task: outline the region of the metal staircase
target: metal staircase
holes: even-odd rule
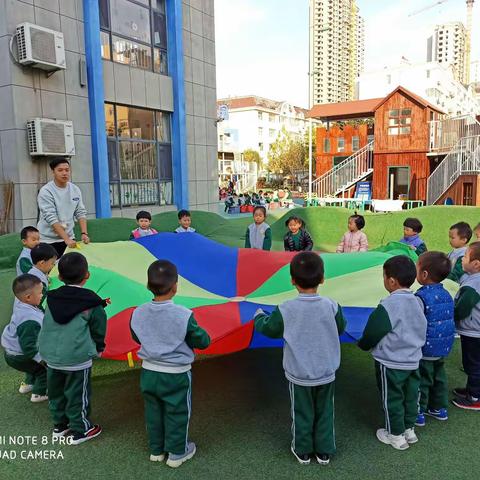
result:
[[[434,205],[461,175],[476,174],[480,174],[480,135],[461,137],[440,164],[428,178],[427,189],[427,205]]]
[[[321,198],[329,196],[337,196],[348,190],[358,182],[364,179],[373,172],[373,148],[374,140],[334,167],[323,175],[315,180],[312,184],[312,191],[317,197]]]

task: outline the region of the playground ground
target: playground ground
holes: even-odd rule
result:
[[[210,479],[216,477],[224,479],[314,479],[396,479],[400,477],[430,480],[475,478],[480,468],[478,449],[480,415],[450,407],[450,419],[444,423],[431,419],[423,429],[417,429],[420,442],[402,453],[376,441],[375,430],[382,425],[383,417],[376,389],[371,357],[351,343],[342,346],[342,364],[337,376],[336,395],[336,429],[338,453],[328,467],[298,465],[290,452],[290,412],[287,386],[281,365],[281,349],[248,350],[231,355],[200,359],[194,364],[193,413],[189,435],[199,445],[196,457],[176,471],[165,466],[149,462],[143,418],[143,408],[139,388],[139,366],[130,369],[125,363],[102,360],[95,361],[93,379],[93,419],[105,429],[99,438],[77,447],[59,446],[14,447],[0,443],[0,479],[59,479],[79,475],[83,478],[149,479],[153,478]],[[366,232],[373,247],[401,237],[403,218],[414,213],[425,225],[424,237],[430,249],[448,250],[448,226],[463,219],[475,225],[480,219],[477,208],[437,207],[396,214],[368,216]],[[39,437],[49,434],[51,424],[47,404],[32,404],[16,391],[22,376],[6,366],[2,358],[0,362],[0,436],[30,435]],[[322,250],[331,251],[345,229],[349,212],[341,209],[301,209],[317,246]],[[8,322],[13,299],[9,289],[14,276],[13,262],[19,250],[17,236],[0,236],[0,329]],[[209,214],[193,212],[200,232],[211,238],[233,246],[240,246],[249,218],[227,220]],[[108,241],[128,237],[131,220],[92,221],[89,229],[94,241]],[[465,376],[460,370],[460,350],[457,342],[447,364],[448,379],[451,387],[464,384]],[[62,453],[63,460],[22,460],[21,450],[51,450]],[[174,213],[155,217],[154,227],[169,231],[175,223]],[[281,249],[283,219],[272,222],[275,249]],[[9,460],[3,457],[11,450],[17,451],[17,459]]]

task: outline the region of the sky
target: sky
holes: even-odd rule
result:
[[[286,100],[298,106],[306,107],[308,103],[308,0],[215,0],[216,51],[217,73],[217,98],[245,95],[258,95],[277,100]],[[436,5],[438,0],[356,0],[366,24],[365,44],[365,70],[370,71],[397,64],[403,56],[412,62],[425,62],[427,39],[436,24],[454,21],[466,21],[466,9],[465,0],[448,0],[440,5]],[[474,3],[472,46],[472,60],[480,60],[480,0]],[[429,5],[434,7],[413,16],[409,14]]]

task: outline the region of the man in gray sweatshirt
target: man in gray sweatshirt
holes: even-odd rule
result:
[[[74,230],[75,221],[79,223],[81,231],[81,239],[86,245],[90,241],[87,229],[86,210],[84,206],[80,189],[70,181],[71,172],[68,160],[61,158],[50,161],[50,165],[53,175],[53,179],[41,188],[37,198],[40,215],[37,227],[39,231],[42,242],[51,244],[58,251],[58,257],[62,256],[67,246],[74,249],[76,245]]]
[[[291,449],[298,462],[305,465],[310,463],[310,457],[314,454],[318,464],[327,465],[336,450],[334,428],[334,393],[335,373],[340,364],[340,345],[339,336],[345,329],[346,324],[341,308],[336,302],[317,293],[318,288],[324,281],[324,267],[322,259],[315,252],[302,252],[295,256],[290,265],[290,272],[293,284],[299,293],[297,298],[281,304],[269,315],[260,310],[255,313],[255,329],[269,338],[284,338],[283,365],[290,389],[293,439]]]
[[[385,428],[378,429],[376,433],[378,440],[399,450],[404,450],[419,440],[414,431],[414,425],[417,418],[419,388],[420,382],[419,363],[422,358],[422,348],[426,341],[427,322],[422,301],[410,289],[416,278],[416,267],[412,260],[406,256],[395,256],[386,261],[383,267],[384,285],[390,296],[382,300],[370,316],[358,346],[363,350],[370,350],[375,361],[377,382],[382,395],[381,399],[385,414]]]

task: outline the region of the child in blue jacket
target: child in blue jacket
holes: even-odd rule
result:
[[[448,419],[447,407],[448,403],[448,391],[446,373],[444,363],[453,346],[455,329],[454,318],[454,303],[451,296],[441,283],[450,274],[451,262],[445,253],[431,251],[423,253],[419,258],[417,264],[417,280],[422,286],[415,294],[421,299],[424,306],[424,312],[427,319],[427,331],[426,342],[422,350],[422,357],[419,367],[420,374],[419,403],[419,411],[415,425],[420,426],[425,426],[425,415],[444,421]]]

